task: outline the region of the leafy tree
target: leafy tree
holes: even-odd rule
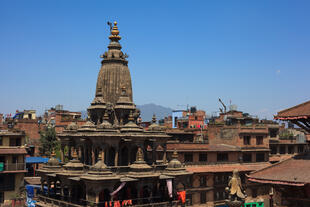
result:
[[[47,127],[42,131],[40,131],[40,148],[39,146],[40,154],[43,155],[50,156],[50,155],[53,151],[59,151],[60,145],[60,144],[56,137],[56,132],[54,127]]]

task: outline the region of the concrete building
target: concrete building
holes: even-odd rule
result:
[[[0,205],[9,204],[15,199],[19,197],[18,195],[20,194],[24,183],[24,175],[26,171],[25,164],[25,157],[26,153],[25,146],[25,133],[20,131],[12,130],[0,130]]]

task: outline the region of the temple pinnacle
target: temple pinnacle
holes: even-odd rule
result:
[[[115,20],[113,28],[111,30],[111,36],[110,34],[109,39],[114,40],[120,40],[121,38],[119,35],[119,31],[117,26],[117,22]]]

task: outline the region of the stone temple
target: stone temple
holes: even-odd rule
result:
[[[190,182],[190,172],[186,171],[184,167],[178,159],[176,150],[168,163],[166,153],[166,144],[170,137],[165,132],[163,128],[156,124],[156,118],[146,131],[136,124],[140,113],[133,101],[131,77],[128,65],[127,55],[121,49],[119,32],[116,21],[110,31],[108,50],[102,55],[101,68],[98,75],[95,96],[88,109],[89,119],[84,125],[80,126],[74,123],[70,124],[58,137],[61,142],[61,164],[54,157],[42,168],[38,171],[41,177],[42,192],[39,196],[38,206],[113,206],[128,205],[165,206],[176,202],[178,193],[184,198],[184,193]]]

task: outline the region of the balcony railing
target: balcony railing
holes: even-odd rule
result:
[[[38,197],[39,203],[38,201],[37,206],[46,206],[44,205],[39,205],[43,203],[45,204],[49,204],[58,206],[73,207],[91,206],[96,207],[102,207],[106,206],[106,203],[111,203],[107,202],[93,203],[85,200],[75,201],[68,201],[67,197],[56,196],[51,198],[51,197],[45,195],[39,194]],[[136,203],[130,206],[141,207],[160,207],[173,206],[177,206],[181,204],[179,200],[174,200],[172,201],[167,201],[144,203],[138,204]],[[190,204],[190,200],[186,198],[186,204],[184,205],[189,206]],[[146,199],[147,198],[141,199],[132,199],[138,201],[139,200],[141,201]],[[114,206],[115,201],[113,202],[112,200],[111,205],[112,206]]]
[[[3,162],[3,167],[0,167],[0,171],[0,172],[3,171],[21,171],[26,170],[26,164],[24,163],[14,163],[6,164],[8,163],[4,163]],[[0,166],[1,166],[2,163],[0,163]]]

